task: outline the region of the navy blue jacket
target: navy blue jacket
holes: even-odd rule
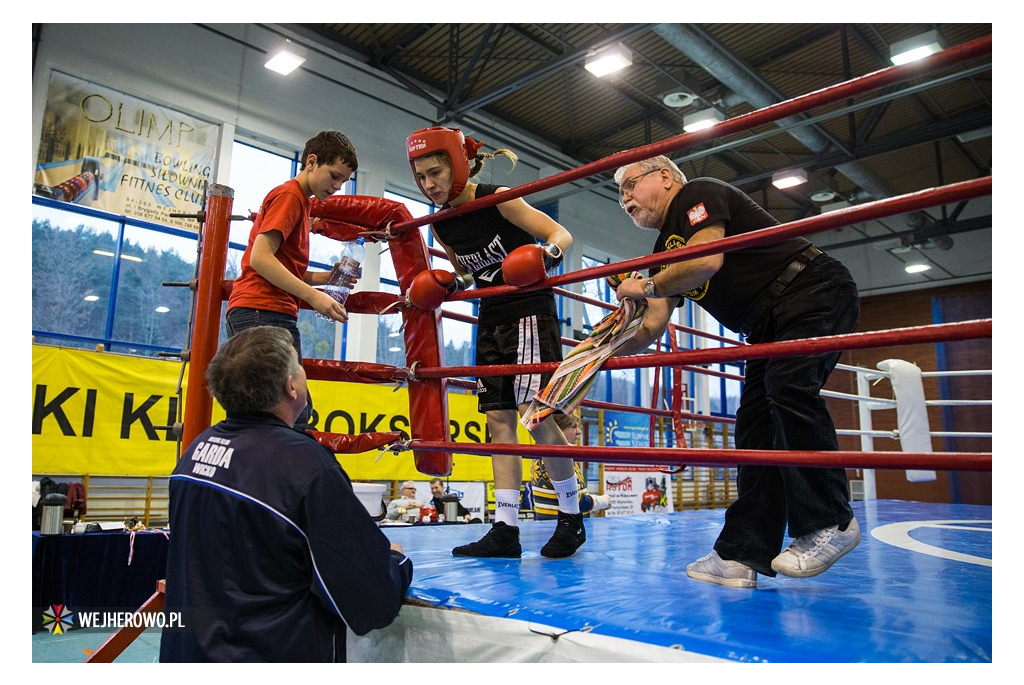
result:
[[[167,565],[165,607],[169,621],[162,634],[160,656],[161,662],[290,662],[345,661],[345,625],[358,635],[389,625],[397,616],[412,578],[412,561],[390,548],[390,544],[356,496],[348,478],[329,449],[269,413],[231,415],[199,436],[181,457],[170,478],[170,540]],[[184,627],[172,629],[170,612],[179,612]]]

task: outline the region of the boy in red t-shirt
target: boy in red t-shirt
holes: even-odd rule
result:
[[[285,328],[291,333],[299,358],[303,358],[297,320],[300,300],[306,301],[314,310],[339,322],[347,322],[347,313],[343,306],[329,295],[313,287],[326,285],[331,272],[308,272],[311,196],[321,201],[337,192],[358,168],[357,151],[347,137],[336,131],[322,131],[306,142],[302,155],[302,168],[294,178],[270,191],[265,198],[255,219],[241,265],[241,273],[233,284],[227,306],[226,323],[229,338],[244,329],[265,325]],[[296,427],[306,427],[312,415],[312,399],[296,423]]]

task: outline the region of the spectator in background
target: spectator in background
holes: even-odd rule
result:
[[[417,489],[415,483],[410,480],[406,480],[401,486],[399,492],[399,496],[390,502],[386,514],[386,519],[392,521],[402,521],[409,510],[422,508],[423,504],[417,497]]]
[[[431,503],[439,514],[444,514],[444,503],[441,499],[446,493],[446,489],[443,481],[439,478],[435,477],[430,482],[430,488],[432,496]],[[471,522],[473,517],[470,511],[458,501],[458,517],[467,522]]]
[[[558,509],[557,494],[553,487],[542,458],[536,458],[531,467],[531,488],[533,495],[534,516],[536,520],[557,519]],[[610,508],[610,498],[606,495],[591,495],[587,490],[587,483],[579,463],[575,461],[574,469],[578,485],[580,512],[587,517],[591,512],[604,510]],[[581,428],[579,418],[574,414],[556,413],[551,417],[562,431],[569,444],[577,445],[581,436]]]

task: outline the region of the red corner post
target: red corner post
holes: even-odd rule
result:
[[[222,290],[229,242],[231,213],[233,202],[233,188],[219,184],[211,184],[208,189],[205,217],[202,228],[199,273],[196,289],[196,305],[189,357],[188,380],[184,404],[182,446],[187,447],[200,433],[211,425],[213,400],[208,391],[205,376],[209,364],[216,352],[219,339],[223,294]]]
[[[449,439],[449,417],[447,401],[447,380],[443,378],[410,379],[408,386],[409,397],[410,434],[413,440],[444,441]],[[426,311],[407,306],[403,311],[406,360],[418,362],[419,367],[444,366],[440,310]],[[420,231],[416,228],[405,231],[389,242],[397,277],[402,293],[407,292],[415,275],[430,267],[430,256]],[[417,450],[414,442],[413,453],[415,467],[419,472],[433,476],[449,476],[453,468],[452,452],[433,452]],[[398,205],[395,212],[401,220],[413,219],[404,205]]]
[[[112,663],[145,629],[145,621],[134,621],[129,625],[118,629],[98,648],[85,659],[85,663]],[[165,580],[158,580],[155,593],[134,613],[143,616],[155,616],[164,610]]]
[[[353,195],[336,195],[312,206],[311,215],[323,219],[323,226],[312,230],[338,240],[351,240],[368,229],[380,229],[393,224],[398,228],[414,219],[404,204],[384,198]],[[449,424],[447,400],[447,381],[444,377],[411,379],[408,384],[410,431],[412,440],[445,442],[449,439]],[[403,311],[406,359],[420,367],[443,367],[441,327],[440,311],[427,312],[406,306]],[[406,293],[416,275],[430,267],[430,256],[420,231],[412,226],[391,236],[388,242],[401,292]],[[420,450],[413,444],[414,465],[419,472],[433,476],[448,476],[453,471],[452,453]],[[356,292],[352,298],[365,294]],[[369,240],[378,239],[371,234]]]

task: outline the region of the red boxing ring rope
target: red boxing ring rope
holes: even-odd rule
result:
[[[710,364],[767,358],[808,355],[836,351],[937,342],[944,342],[991,337],[992,327],[991,318],[972,321],[951,323],[787,341],[764,343],[728,348],[717,348],[637,355],[609,359],[602,365],[602,369],[625,369],[684,364]],[[470,375],[483,375],[490,376],[551,373],[557,368],[560,362],[550,362],[517,365],[461,366],[416,368],[417,377],[430,378]]]
[[[538,289],[588,280],[631,271],[636,271],[704,256],[722,253],[763,243],[822,232],[854,224],[958,201],[991,195],[992,189],[991,176],[933,188],[847,208],[739,235],[611,264],[603,265],[548,278],[528,287],[497,286],[459,292],[449,296],[447,301],[466,300]]]
[[[411,441],[392,443],[393,452],[413,448],[418,470],[431,475],[449,475],[452,452],[484,455],[509,453],[527,456],[585,456],[588,461],[722,466],[742,463],[859,468],[991,470],[991,453],[926,453],[804,452],[645,448],[615,448],[509,444],[476,446],[436,439],[445,435],[447,413],[444,384],[460,385],[452,376],[506,375],[553,372],[559,363],[418,368],[419,363],[439,360],[441,312],[410,311],[401,297],[386,293],[357,292],[347,301],[349,312],[377,314],[400,310],[406,323],[407,358],[416,360],[409,368],[328,360],[302,360],[311,378],[365,382],[409,382]],[[918,62],[881,70],[724,121],[713,127],[622,152],[522,186],[416,219],[404,211],[393,211],[379,198],[363,198],[380,204],[362,214],[363,223],[343,217],[325,235],[342,241],[369,231],[392,242],[397,271],[403,292],[416,271],[429,267],[430,253],[419,236],[407,236],[408,229],[474,211],[655,156],[788,117],[991,53],[991,35],[940,52]],[[717,241],[551,277],[527,288],[494,287],[454,293],[448,301],[466,300],[544,288],[653,267],[791,237],[807,235],[870,220],[991,194],[991,178],[983,178],[869,203]],[[606,360],[603,369],[696,365],[876,347],[991,337],[991,319],[975,321],[753,345],[722,338],[730,347],[647,354]],[[209,224],[202,232],[202,255],[197,290],[197,324],[193,332],[190,373],[198,373],[199,382],[189,383],[185,409],[183,441],[187,444],[210,424],[212,402],[202,379],[218,340],[220,303],[231,289],[223,279],[232,191],[215,183],[210,190]],[[368,440],[393,438],[392,434],[353,436],[317,433],[317,440],[346,452],[345,445],[366,445]],[[671,410],[626,407],[633,411],[672,418],[677,428],[682,417],[705,421],[730,420],[679,411],[678,405]],[[705,332],[674,325],[671,347],[674,351],[676,329],[705,336]],[[464,315],[444,311],[443,316],[459,319]],[[585,299],[576,293],[559,292],[569,298]],[[585,400],[585,404],[599,407],[609,404]],[[694,372],[717,374],[708,369],[691,368]]]
[[[533,457],[556,457],[579,458],[584,454],[587,461],[619,464],[686,465],[719,467],[740,464],[757,464],[782,466],[878,469],[906,469],[992,471],[992,453],[922,453],[900,452],[816,451],[782,451],[766,450],[675,448],[631,448],[588,446],[584,447],[553,445],[490,444],[412,441],[409,446],[422,451],[449,451],[480,455],[511,454]]]

